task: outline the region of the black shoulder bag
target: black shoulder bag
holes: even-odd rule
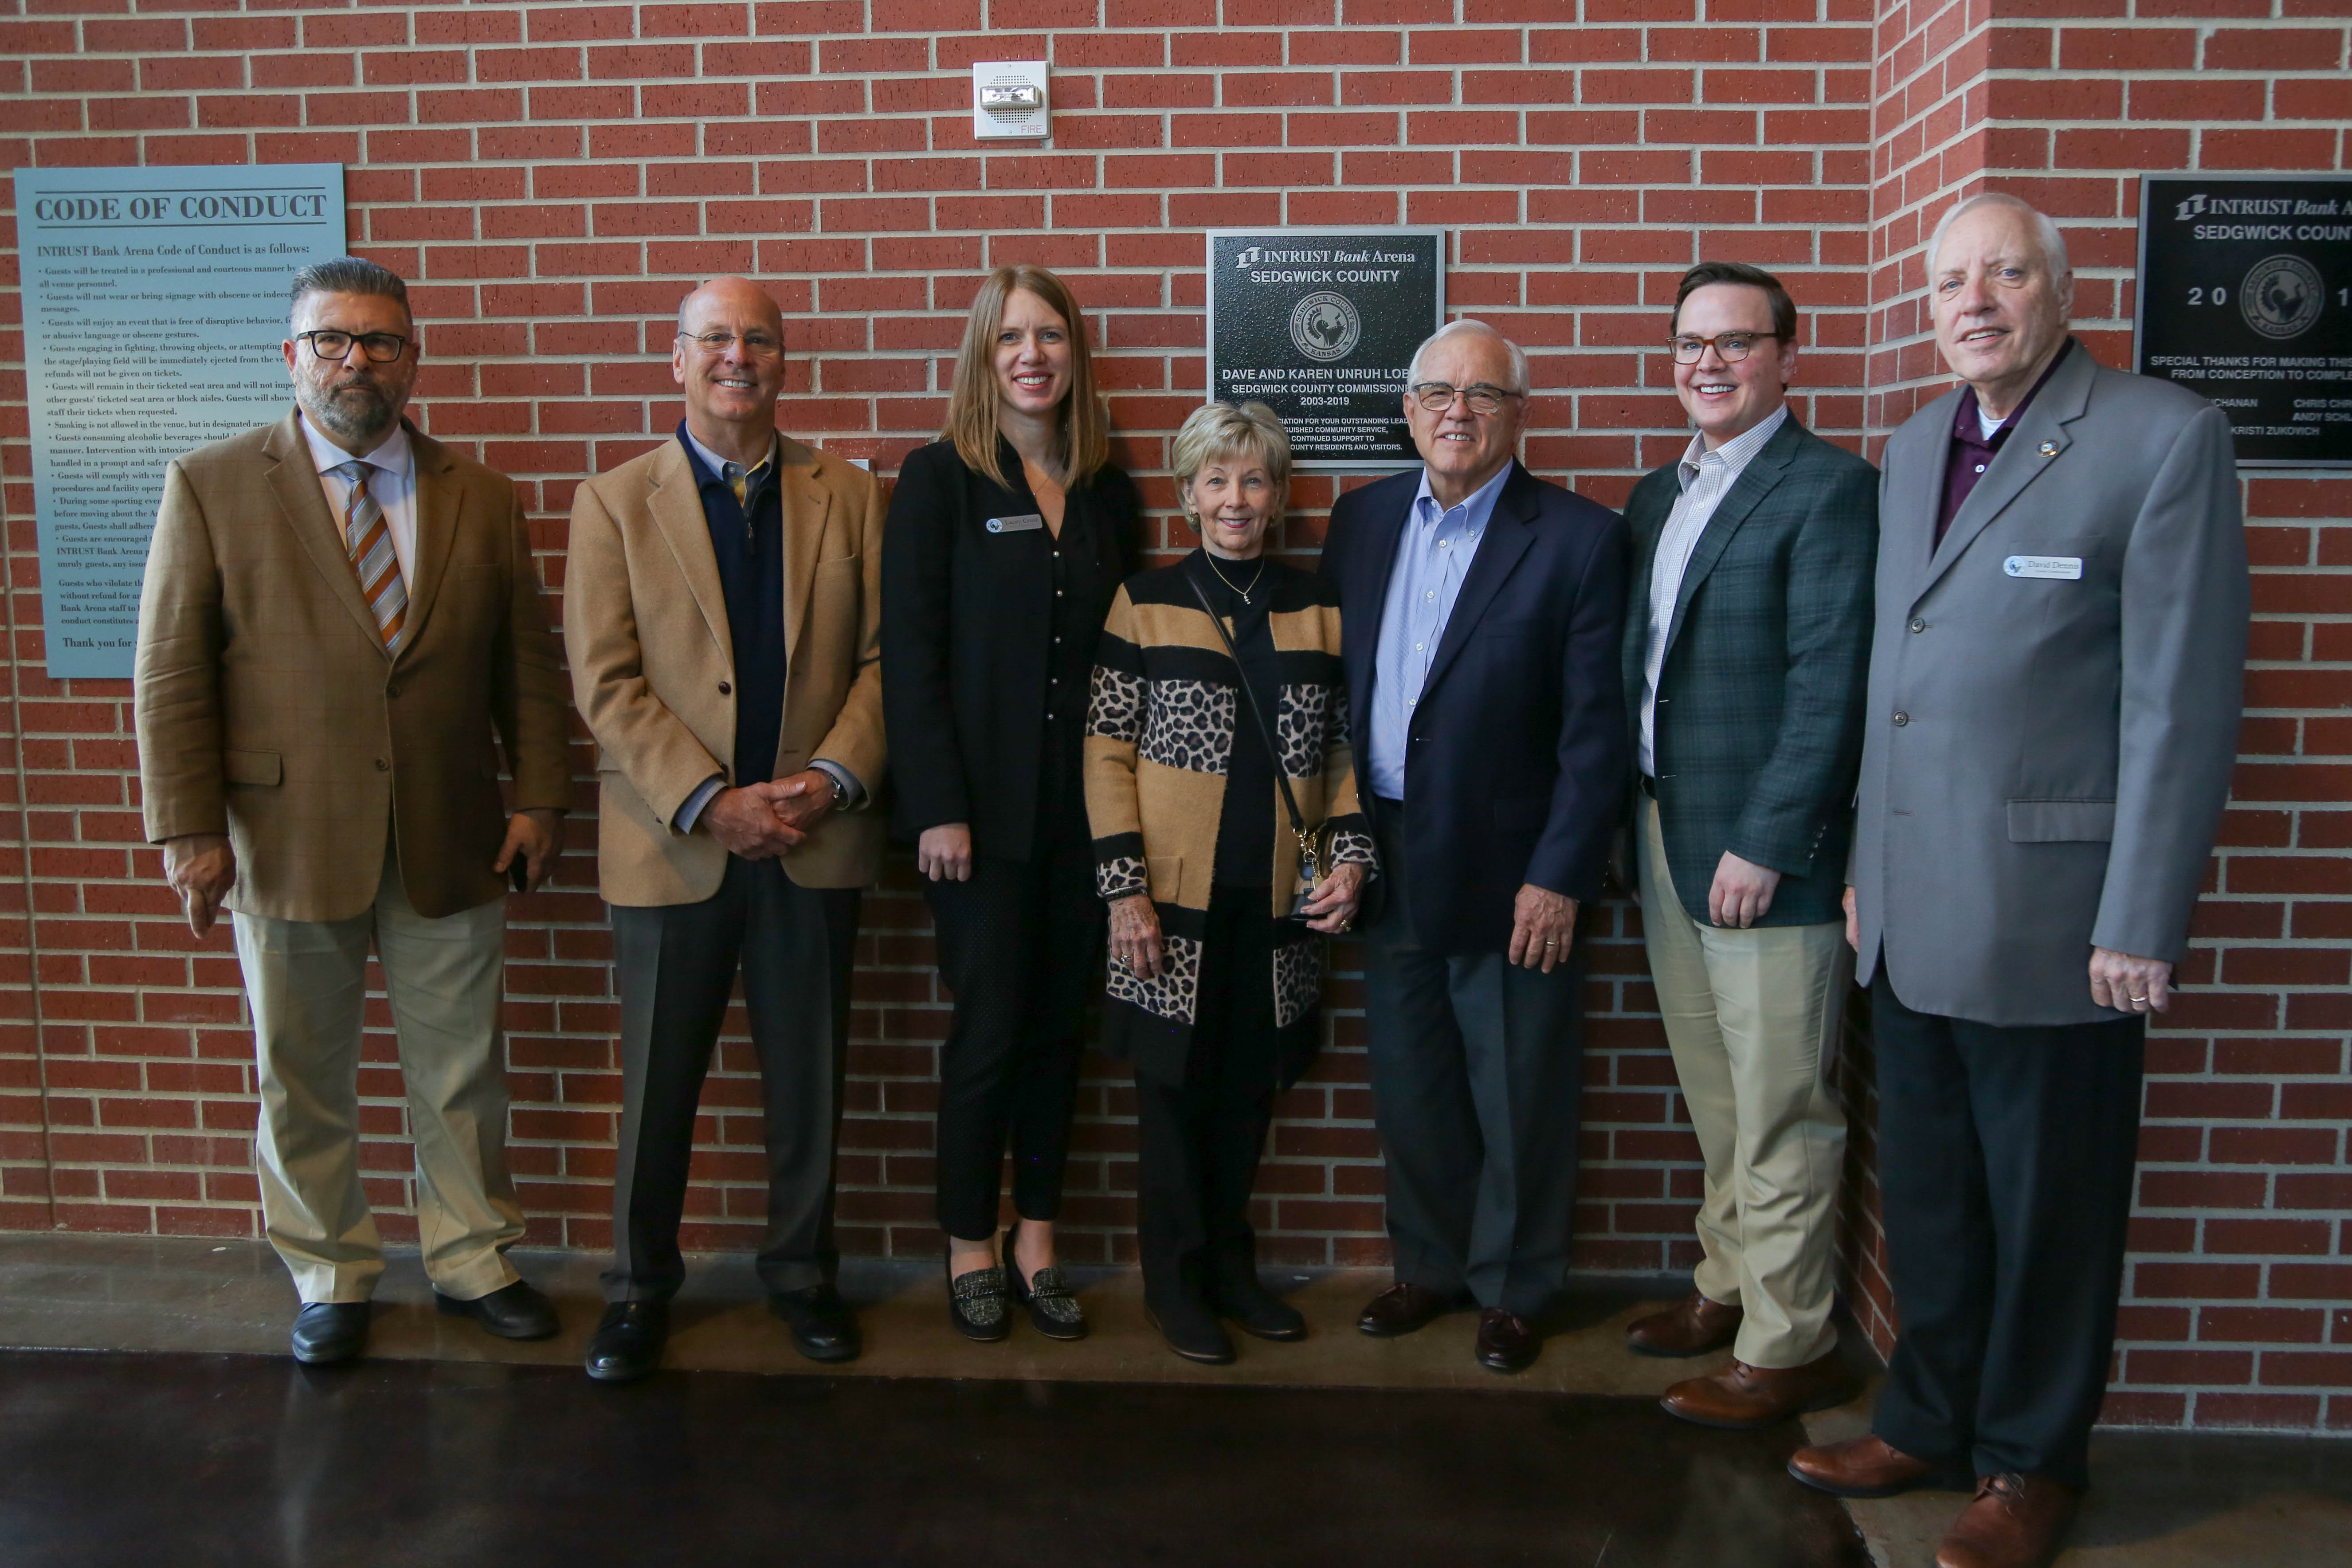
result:
[[[1240,659],[1235,642],[1193,574],[1185,570],[1185,580],[1218,633],[1234,664],[1237,680],[1256,731],[1268,753],[1298,850],[1300,875],[1307,886],[1296,897],[1284,923],[1293,924],[1300,932],[1312,934],[1304,908],[1314,899],[1323,877],[1328,853],[1322,844],[1323,828],[1308,829],[1296,800],[1275,734]]]

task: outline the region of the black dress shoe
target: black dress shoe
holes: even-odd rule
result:
[[[804,1357],[822,1363],[843,1363],[857,1358],[863,1344],[856,1320],[834,1286],[828,1283],[789,1292],[772,1293],[767,1300],[772,1313],[790,1325],[793,1345]]]
[[[646,1377],[658,1368],[668,1329],[667,1303],[656,1300],[630,1300],[608,1304],[591,1339],[584,1356],[584,1367],[591,1379],[611,1383],[625,1383]]]
[[[463,1301],[435,1291],[436,1308],[442,1314],[474,1318],[491,1335],[519,1341],[539,1340],[556,1336],[561,1327],[551,1302],[527,1282],[519,1279],[484,1296]]]
[[[1373,1337],[1395,1337],[1417,1331],[1438,1317],[1464,1304],[1460,1299],[1449,1297],[1415,1284],[1398,1282],[1373,1298],[1361,1311],[1357,1323],[1360,1331]]]
[[[1025,1280],[1015,1253],[1020,1223],[1017,1219],[1005,1234],[1003,1244],[1003,1272],[1011,1300],[1024,1307],[1034,1330],[1047,1338],[1067,1342],[1084,1339],[1089,1331],[1081,1307],[1059,1268],[1051,1265],[1040,1268]]]
[[[1539,1353],[1541,1339],[1532,1327],[1522,1318],[1499,1309],[1482,1310],[1475,1342],[1477,1361],[1487,1369],[1500,1373],[1518,1373],[1533,1363]]]
[[[1005,1270],[991,1265],[955,1274],[952,1246],[948,1250],[946,1263],[949,1302],[952,1324],[965,1337],[977,1342],[999,1342],[1009,1335],[1009,1319],[1004,1303]]]
[[[1254,1269],[1230,1269],[1221,1272],[1209,1287],[1209,1304],[1217,1313],[1234,1321],[1245,1332],[1263,1340],[1285,1342],[1301,1341],[1307,1337],[1307,1321],[1297,1310],[1265,1290]]]
[[[1187,1296],[1154,1304],[1147,1299],[1145,1316],[1175,1352],[1188,1360],[1206,1364],[1229,1364],[1235,1360],[1234,1345],[1205,1302]]]
[[[291,1350],[298,1362],[310,1365],[336,1364],[356,1359],[365,1343],[371,1314],[370,1303],[363,1301],[338,1303],[307,1303],[299,1311],[291,1331]]]

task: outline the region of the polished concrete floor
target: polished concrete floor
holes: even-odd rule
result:
[[[1192,1565],[1604,1564],[1606,1568],[1864,1568],[1867,1552],[1843,1511],[1777,1475],[1793,1436],[1759,1444],[1666,1423],[1625,1399],[1470,1392],[677,1373],[614,1391],[561,1368],[383,1360],[324,1373],[259,1357],[0,1352],[0,1559],[14,1568],[77,1564],[561,1565],[620,1564]]]
[[[970,1346],[947,1326],[935,1267],[855,1262],[844,1269],[869,1347],[850,1368],[819,1368],[793,1354],[742,1258],[696,1262],[664,1377],[625,1390],[596,1387],[572,1370],[598,1309],[594,1260],[554,1253],[517,1258],[564,1312],[562,1338],[516,1345],[436,1313],[415,1257],[395,1258],[380,1290],[367,1363],[308,1373],[283,1354],[294,1299],[280,1267],[260,1244],[0,1233],[0,1563],[710,1563],[783,1555],[795,1563],[1364,1563],[1445,1562],[1925,1567],[1961,1495],[1931,1491],[1842,1509],[1780,1474],[1794,1445],[1864,1430],[1868,1399],[1758,1437],[1701,1432],[1663,1417],[1652,1402],[1666,1384],[1706,1366],[1627,1355],[1621,1327],[1656,1297],[1610,1291],[1571,1299],[1530,1373],[1499,1379],[1473,1363],[1468,1313],[1398,1342],[1366,1341],[1349,1325],[1379,1274],[1271,1275],[1309,1317],[1312,1337],[1293,1346],[1243,1340],[1237,1365],[1205,1369],[1174,1358],[1144,1323],[1132,1274],[1082,1277],[1094,1337],[1064,1346],[1020,1330],[1001,1345]],[[2095,1439],[2095,1487],[2061,1568],[2352,1567],[2352,1443],[2116,1432]]]

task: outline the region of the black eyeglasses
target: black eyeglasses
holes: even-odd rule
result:
[[[694,343],[706,353],[714,355],[724,355],[740,342],[745,353],[752,358],[766,359],[781,354],[783,345],[777,340],[763,333],[737,334],[726,331],[712,331],[699,334],[679,333],[678,337]]]
[[[1780,333],[1741,331],[1722,333],[1710,337],[1678,335],[1671,337],[1669,341],[1675,361],[1679,363],[1696,363],[1711,344],[1725,362],[1736,363],[1748,357],[1756,342],[1766,340],[1780,340]]]
[[[295,334],[297,339],[306,342],[314,355],[324,360],[341,361],[346,359],[354,342],[360,344],[367,360],[373,363],[392,363],[401,358],[411,340],[403,335],[385,332],[357,334],[333,330],[315,330]]]
[[[1458,390],[1448,384],[1432,382],[1417,384],[1407,389],[1423,409],[1434,413],[1443,413],[1451,407],[1457,396],[1464,399],[1469,411],[1477,416],[1489,416],[1500,412],[1505,398],[1524,396],[1519,393],[1481,383]]]

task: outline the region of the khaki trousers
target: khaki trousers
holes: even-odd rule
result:
[[[1696,1287],[1711,1300],[1744,1308],[1734,1354],[1741,1361],[1765,1369],[1800,1366],[1832,1350],[1834,1205],[1846,1142],[1845,1121],[1827,1082],[1854,963],[1841,922],[1746,929],[1716,927],[1691,920],[1672,885],[1656,805],[1644,799],[1641,810],[1643,920],[1648,955],[1675,1068],[1705,1157],[1704,1199],[1696,1225],[1704,1255],[1694,1274]]]
[[[388,852],[376,900],[371,910],[345,921],[314,922],[234,915],[234,932],[256,1030],[260,1110],[255,1147],[266,1228],[305,1303],[367,1300],[383,1267],[381,1245],[360,1179],[358,1094],[366,960],[372,938],[380,959],[395,1028],[416,1164],[418,1231],[424,1264],[437,1290],[457,1300],[475,1300],[520,1278],[502,1254],[525,1233],[502,1148],[508,1106],[501,1024],[503,899],[440,920],[418,916],[406,898],[396,858]]]

